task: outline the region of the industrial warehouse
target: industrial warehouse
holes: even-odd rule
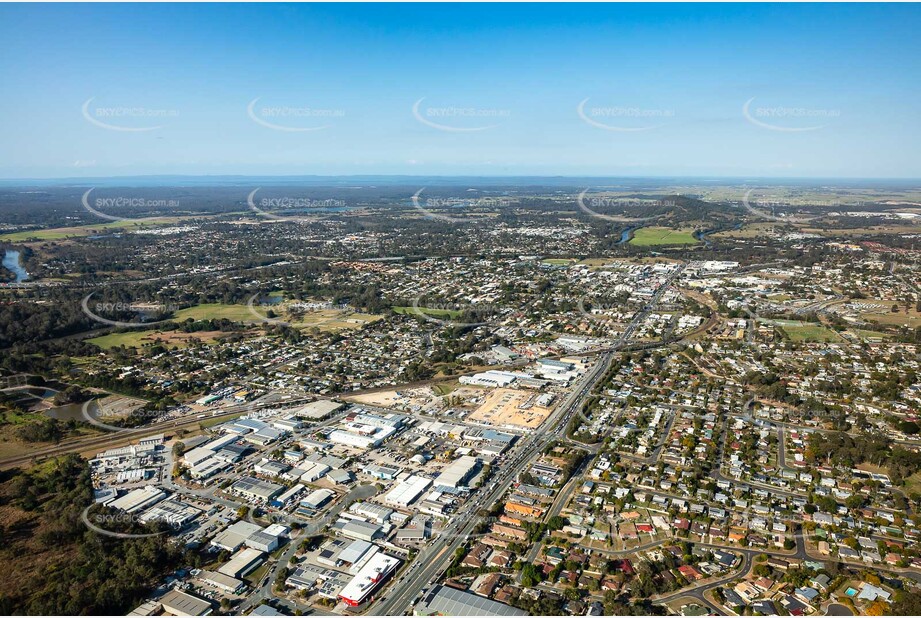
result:
[[[233,603],[262,584],[265,573],[280,572],[279,556],[290,556],[291,563],[282,588],[319,606],[330,603],[359,610],[372,602],[418,551],[450,526],[452,514],[469,502],[495,459],[508,451],[520,437],[519,433],[476,424],[444,424],[376,408],[321,402],[282,408],[216,425],[203,435],[184,439],[182,452],[169,437],[100,455],[95,481],[98,503],[130,515],[143,525],[167,525],[173,534],[188,545],[202,548],[213,559],[206,569],[194,570],[181,592],[167,601],[211,613],[221,599]],[[303,528],[319,525],[319,544],[304,545]],[[166,606],[154,597],[137,611]],[[169,466],[175,471],[171,479],[160,472]],[[134,474],[140,464],[147,472]]]

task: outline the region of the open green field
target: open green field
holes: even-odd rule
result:
[[[0,241],[13,242],[24,242],[32,240],[59,240],[68,238],[89,236],[102,232],[123,229],[135,229],[168,225],[181,221],[181,217],[166,217],[141,221],[133,220],[118,221],[82,226],[55,228],[18,232],[0,235]]]
[[[637,246],[685,245],[698,244],[699,241],[693,237],[694,228],[687,228],[673,229],[661,227],[644,227],[634,231],[633,236],[629,244]]]
[[[902,326],[910,326],[912,327],[921,325],[921,312],[916,311],[914,307],[910,307],[906,313],[904,306],[899,302],[898,312],[892,312],[889,308],[894,302],[890,300],[868,300],[867,303],[877,303],[885,306],[885,309],[878,309],[874,311],[862,312],[860,317],[865,320],[871,322],[876,322],[883,325]]]
[[[880,338],[881,339],[887,339],[893,336],[887,333],[870,330],[856,329],[850,329],[850,331],[863,340]]]
[[[254,306],[255,315],[247,305],[211,303],[198,305],[177,311],[175,320],[182,321],[190,318],[194,320],[225,319],[236,322],[249,323],[260,323],[269,317],[268,312],[273,310],[278,320],[288,320],[285,314],[284,305],[262,306]],[[346,311],[338,309],[322,309],[301,314],[290,320],[291,327],[310,328],[315,327],[323,331],[334,331],[359,328],[369,323],[382,319],[382,315]]]
[[[726,238],[749,239],[770,236],[779,226],[773,223],[760,222],[746,225],[739,229],[726,230],[713,234],[713,238]]]
[[[210,418],[202,419],[198,424],[201,428],[206,429],[219,425],[238,418],[244,415],[247,412],[241,411],[240,413],[214,418]]]
[[[145,343],[144,339],[148,337],[152,333],[144,331],[128,331],[130,332],[112,333],[86,340],[87,342],[104,349],[109,349],[122,346],[129,347],[140,347]]]
[[[917,493],[921,493],[921,471],[910,476],[904,480],[904,485],[906,494]]]
[[[438,384],[432,385],[432,390],[436,395],[443,396],[449,395],[452,392],[458,388],[460,382],[452,381]]]
[[[463,312],[459,310],[441,309],[437,308],[415,307],[393,307],[394,312],[401,314],[412,315],[424,314],[436,317],[444,317],[455,318],[459,317]]]
[[[896,235],[917,234],[919,231],[919,226],[915,225],[906,225],[892,224],[888,225],[871,226],[860,228],[822,228],[818,227],[804,228],[800,231],[818,234],[828,237],[835,238],[843,238],[858,237],[876,235]]]
[[[384,318],[379,314],[354,313],[338,310],[320,310],[300,315],[293,324],[298,327],[315,327],[323,331],[333,331],[358,328]]]
[[[834,331],[819,324],[811,324],[808,322],[803,322],[794,325],[786,324],[780,326],[791,340],[798,343],[807,342],[820,342],[825,343],[833,341],[841,341],[841,337]]]
[[[219,319],[225,318],[231,321],[240,322],[260,322],[262,320],[252,313],[245,304],[232,304],[210,303],[208,304],[202,304],[180,310],[175,313],[175,319],[178,321],[183,321],[190,318],[196,321],[202,320]]]
[[[223,334],[219,331],[202,331],[189,333],[173,330],[137,330],[132,331],[112,333],[87,340],[86,341],[104,349],[109,349],[122,346],[130,348],[139,348],[147,344],[152,344],[158,342],[170,348],[177,347],[182,348],[186,347],[193,341],[199,341],[205,343],[212,343],[218,340]]]
[[[765,320],[766,322],[774,324],[780,327],[793,342],[834,342],[841,341],[841,337],[832,330],[820,324],[791,320]]]
[[[0,241],[15,242],[22,242],[30,240],[58,240],[74,236],[74,234],[55,229],[49,229],[47,230],[38,230],[23,232],[17,232],[0,235]]]

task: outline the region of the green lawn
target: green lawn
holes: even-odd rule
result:
[[[782,326],[782,328],[789,337],[791,341],[798,342],[835,342],[841,340],[840,336],[832,330],[818,324],[803,323],[802,325],[790,326]]]
[[[220,333],[213,331],[186,333],[175,330],[135,330],[124,332],[112,333],[86,340],[90,343],[104,349],[109,349],[121,346],[132,348],[140,348],[147,344],[159,342],[169,348],[184,348],[189,346],[191,341],[198,341],[208,344],[216,342],[220,338]]]
[[[857,329],[851,329],[850,331],[862,339],[875,338],[887,339],[893,336],[887,333],[869,330]]]
[[[802,321],[778,319],[777,320],[759,319],[760,322],[769,324],[780,327],[793,342],[838,342],[842,340],[841,336],[834,331],[820,324]]]
[[[30,240],[57,240],[67,238],[73,236],[74,234],[57,230],[50,229],[48,230],[37,230],[11,233],[0,235],[0,241],[15,242],[22,242]]]
[[[921,471],[912,475],[904,480],[905,494],[917,493],[921,493]]]
[[[112,333],[98,337],[87,339],[87,342],[104,349],[109,349],[122,346],[135,348],[140,347],[145,343],[144,338],[148,337],[152,333],[149,331],[127,331],[129,332]]]
[[[262,320],[253,314],[245,304],[232,304],[210,303],[208,304],[202,304],[180,310],[175,312],[175,320],[182,321],[191,318],[196,321],[204,320],[225,318],[232,321],[239,322],[261,322]],[[257,309],[257,313],[268,312],[267,308],[261,307]]]
[[[240,413],[214,418],[214,417],[203,419],[198,423],[199,426],[206,429],[225,423],[243,416],[247,412],[238,412]]]
[[[699,241],[693,237],[694,228],[687,228],[673,229],[661,227],[645,227],[634,231],[633,236],[629,244],[637,246],[683,245],[687,245],[698,244]]]
[[[456,389],[459,384],[452,382],[450,383],[444,383],[433,385],[431,387],[434,393],[440,396],[448,395]]]

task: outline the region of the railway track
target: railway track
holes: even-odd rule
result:
[[[25,454],[0,459],[0,469],[6,469],[36,464],[49,458],[68,453],[81,453],[102,447],[113,447],[130,444],[140,438],[167,432],[191,426],[195,426],[206,420],[228,418],[246,412],[249,408],[245,406],[238,406],[220,413],[202,419],[197,416],[160,422],[146,427],[69,440],[50,447],[40,448]]]

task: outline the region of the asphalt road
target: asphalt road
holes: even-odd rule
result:
[[[0,470],[24,465],[30,465],[48,457],[70,452],[79,453],[92,450],[101,450],[135,442],[143,437],[170,432],[182,427],[195,426],[202,422],[229,417],[264,407],[272,407],[282,404],[288,405],[299,402],[294,400],[280,401],[271,393],[250,403],[231,405],[221,409],[220,413],[200,419],[198,415],[158,422],[136,429],[127,429],[90,437],[67,440],[56,445],[32,450],[26,454],[0,459]],[[300,400],[306,402],[307,398]]]
[[[270,567],[264,577],[262,586],[250,592],[243,604],[235,610],[238,614],[246,612],[262,603],[264,599],[273,597],[272,588],[278,574],[283,567],[287,567],[298,548],[300,538],[307,537],[317,534],[341,512],[354,502],[374,496],[377,490],[373,485],[360,485],[355,487],[327,511],[319,515],[304,526],[296,538],[291,539],[287,548]],[[294,605],[303,611],[308,607],[283,599],[278,599],[288,605]]]
[[[367,613],[374,615],[401,615],[408,610],[425,587],[433,584],[436,577],[444,571],[457,548],[461,546],[478,522],[478,510],[493,504],[502,497],[514,480],[518,472],[539,455],[547,444],[564,431],[569,420],[607,370],[614,356],[612,352],[606,352],[579,382],[577,386],[542,427],[525,437],[493,480],[488,491],[474,500],[470,508],[458,514],[440,536],[420,553],[413,562],[393,584],[383,598],[379,599],[368,607]]]
[[[545,515],[543,520],[547,521],[553,517],[559,515],[563,508],[568,502],[570,497],[576,486],[580,484],[581,476],[588,464],[591,458],[587,457],[580,463],[579,468],[574,472],[571,478],[567,483],[560,491],[556,497],[551,507]],[[543,543],[537,541],[531,547],[527,554],[525,555],[524,562],[533,563],[539,555]],[[516,579],[520,582],[521,574],[519,573]]]
[[[369,606],[365,612],[374,615],[402,615],[411,607],[424,588],[435,583],[435,579],[445,570],[456,549],[462,545],[477,523],[476,513],[481,508],[490,506],[500,499],[511,484],[518,472],[537,456],[552,439],[562,434],[573,415],[579,411],[584,400],[607,371],[614,357],[615,351],[625,346],[636,329],[656,306],[667,289],[687,266],[682,264],[657,290],[646,306],[636,315],[611,349],[601,353],[599,360],[582,379],[548,420],[534,432],[525,437],[493,480],[489,492],[474,500],[473,505],[463,513],[459,513],[445,531],[416,557],[413,563],[397,579],[384,596]]]
[[[842,604],[833,603],[829,605],[826,609],[825,616],[852,616],[855,614],[848,607]]]

